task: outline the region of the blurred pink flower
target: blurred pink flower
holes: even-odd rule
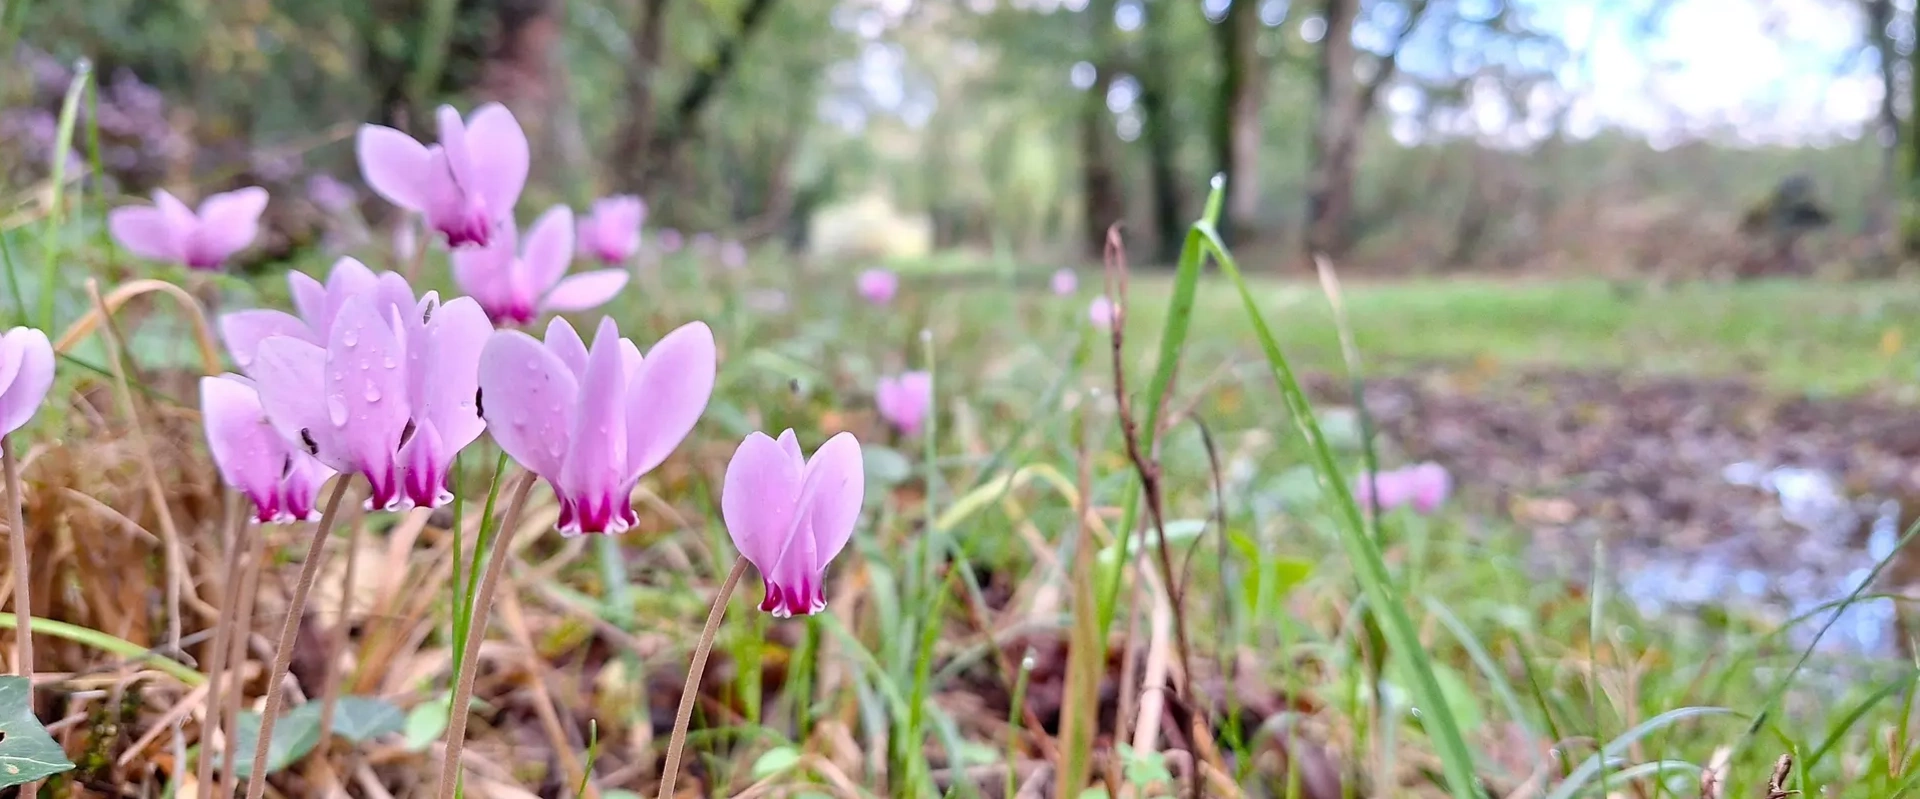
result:
[[[638,522],[629,498],[640,477],[662,463],[691,431],[708,404],[716,377],[716,350],[710,329],[703,322],[690,322],[665,335],[644,357],[631,340],[620,337],[616,323],[603,316],[590,350],[570,324],[558,316],[549,323],[544,342],[519,331],[497,331],[487,341],[480,360],[480,383],[485,413],[493,438],[511,457],[551,484],[561,506],[556,528],[564,534],[623,532]]]
[[[1090,323],[1097,329],[1103,331],[1110,331],[1116,314],[1116,306],[1104,295],[1099,295],[1090,301],[1087,312]]]
[[[492,327],[476,301],[464,297],[442,304],[434,291],[416,302],[411,289],[396,272],[379,274],[372,285],[347,295],[328,320],[323,345],[298,335],[270,335],[256,342],[250,370],[268,420],[290,446],[297,446],[335,471],[362,475],[371,484],[370,509],[391,510],[410,506],[436,507],[453,499],[445,484],[453,457],[485,429],[478,412],[477,373],[481,350]],[[309,289],[302,307],[305,313],[317,299]]]
[[[932,403],[932,376],[926,371],[913,371],[898,376],[881,378],[877,383],[875,401],[877,409],[882,417],[897,428],[902,434],[909,437],[918,435]]]
[[[746,266],[748,259],[748,250],[741,242],[729,239],[722,242],[719,247],[719,260],[725,268],[737,270]]]
[[[1077,274],[1071,268],[1062,268],[1055,272],[1051,279],[1051,287],[1054,294],[1061,296],[1071,295],[1077,290],[1078,284]]]
[[[238,375],[228,374],[201,378],[201,408],[209,449],[221,478],[230,486],[247,496],[256,505],[255,521],[261,523],[315,520],[317,495],[324,482],[336,473],[303,450],[292,447],[278,434],[268,420],[253,380]]]
[[[251,365],[260,342],[272,336],[289,336],[319,346],[324,346],[331,328],[331,320],[349,298],[378,289],[381,279],[357,259],[343,256],[335,262],[324,285],[302,271],[292,270],[287,273],[289,288],[298,316],[274,309],[251,309],[227,313],[220,316],[217,323],[222,339],[235,363],[244,370]]]
[[[353,189],[340,181],[325,173],[319,173],[311,176],[307,182],[307,197],[317,206],[328,213],[341,214],[350,209],[357,198]]]
[[[450,248],[489,244],[495,228],[511,219],[529,170],[529,144],[522,129],[509,110],[496,102],[480,106],[465,121],[452,106],[441,106],[437,112],[439,143],[428,147],[392,127],[361,125],[356,138],[356,153],[363,175],[371,189],[397,206],[422,213],[429,228],[444,235]]]
[[[27,424],[44,402],[55,376],[55,356],[45,332],[29,327],[14,327],[0,337],[0,436],[10,435]]]
[[[646,214],[646,206],[638,196],[620,195],[595,200],[588,215],[579,221],[577,237],[579,249],[609,265],[621,265],[636,252],[640,243],[640,228]]]
[[[658,234],[659,248],[663,253],[673,253],[679,251],[684,245],[684,236],[679,230],[672,228],[665,228],[660,230]]]
[[[891,301],[898,289],[898,278],[893,272],[877,268],[864,271],[857,277],[857,287],[861,296],[873,304],[884,305]]]
[[[1399,469],[1379,472],[1371,482],[1363,472],[1355,481],[1354,494],[1356,502],[1364,509],[1370,508],[1376,497],[1380,508],[1383,512],[1407,505],[1422,514],[1432,513],[1447,499],[1451,490],[1450,474],[1440,464],[1428,462]]]
[[[232,255],[250,245],[257,235],[259,219],[268,201],[268,191],[259,187],[248,187],[234,191],[207,196],[195,212],[165,190],[155,190],[153,206],[126,206],[109,211],[108,220],[109,233],[118,244],[139,257],[181,264],[193,269],[206,270],[217,269]]]
[[[817,613],[825,609],[824,571],[849,542],[864,500],[865,476],[860,444],[851,433],[841,432],[827,441],[807,460],[791,428],[774,439],[761,432],[750,433],[736,451],[727,468],[721,498],[723,520],[739,552],[760,571],[765,589],[761,609],[781,618]]]
[[[517,232],[511,220],[495,230],[494,239],[482,246],[455,250],[451,256],[453,277],[460,288],[474,298],[494,322],[521,325],[531,322],[540,312],[562,312],[592,309],[610,300],[626,285],[630,274],[621,268],[595,270],[567,277],[566,272],[574,255],[574,226],[571,209],[558,204],[539,217],[530,229],[524,249],[516,255]]]

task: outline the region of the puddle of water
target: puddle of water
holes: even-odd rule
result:
[[[1876,563],[1891,553],[1898,539],[1899,502],[1848,498],[1837,479],[1820,470],[1786,466],[1770,468],[1743,461],[1727,466],[1721,474],[1726,483],[1763,490],[1777,498],[1780,517],[1804,532],[1787,551],[1769,553],[1765,562],[1759,562],[1746,541],[1727,540],[1690,552],[1668,550],[1647,553],[1647,562],[1628,565],[1617,571],[1620,590],[1648,617],[1715,606],[1768,616],[1782,622],[1849,595],[1865,581]],[[1844,609],[1819,643],[1818,652],[1894,655],[1894,605],[1889,599],[1860,600]],[[1805,646],[1832,615],[1824,611],[1791,629],[1787,637],[1798,646]],[[1855,537],[1867,518],[1873,520],[1864,548]]]

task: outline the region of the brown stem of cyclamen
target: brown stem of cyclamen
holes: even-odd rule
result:
[[[478,669],[479,651],[488,623],[493,594],[510,553],[510,541],[518,525],[519,516],[535,480],[535,475],[530,472],[523,475],[515,488],[500,525],[496,530],[488,564],[475,591],[471,619],[451,701],[445,753],[439,785],[435,795],[442,799],[449,799],[454,793],[474,682]]]
[[[680,763],[693,709],[706,663],[732,593],[746,569],[748,562],[744,557],[737,557],[729,573],[714,600],[700,638],[697,644],[680,699],[674,727],[670,739],[658,795],[659,799],[670,799],[680,768]]]
[[[254,530],[248,541],[237,589],[236,614],[229,643],[228,660],[229,668],[240,674],[247,662],[253,633],[252,622],[255,609],[258,579],[264,565],[266,536],[260,530]],[[238,754],[230,732],[237,729],[237,720],[245,688],[236,681],[236,686],[225,694],[221,709],[221,729],[230,731],[226,746],[221,754],[220,776],[221,784],[209,795],[231,799],[238,784],[235,764]]]
[[[23,519],[23,498],[19,464],[10,436],[0,436],[0,462],[3,462],[9,514],[11,557],[13,562],[13,605],[17,621],[16,638],[16,668],[19,675],[26,678],[30,687],[33,673],[33,651],[31,639],[30,564],[25,538],[26,532]],[[28,687],[28,709],[31,714],[34,708],[33,691]]]
[[[212,787],[213,742],[221,725],[224,702],[223,683],[237,614],[235,609],[239,601],[240,574],[245,550],[246,529],[243,505],[237,494],[229,490],[226,494],[227,553],[223,568],[222,599],[211,648],[206,709],[201,727],[196,777],[198,786]],[[232,748],[230,739],[223,748]]]
[[[261,799],[264,793],[270,745],[274,726],[284,695],[280,685],[287,675],[299,625],[324,553],[324,544],[334,525],[341,502],[351,481],[350,476],[343,474],[338,477],[312,538],[288,608],[267,687],[266,702],[261,715],[245,799]]]

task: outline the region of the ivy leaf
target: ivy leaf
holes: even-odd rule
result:
[[[75,765],[66,758],[63,750],[47,733],[44,727],[29,710],[30,684],[27,678],[16,676],[0,677],[0,787],[14,786],[37,780],[72,769]]]
[[[296,762],[314,749],[319,743],[320,703],[306,703],[282,714],[274,726],[268,752],[267,773],[277,772]],[[235,761],[235,772],[238,776],[250,777],[252,772],[252,753],[255,749],[260,725],[260,714],[249,711],[238,714],[233,744],[241,754]]]
[[[357,696],[342,696],[337,701],[332,733],[355,743],[363,743],[379,736],[400,731],[406,726],[407,717],[397,706],[377,698]]]

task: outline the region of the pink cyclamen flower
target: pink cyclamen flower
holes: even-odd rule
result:
[[[216,270],[231,256],[251,244],[257,235],[260,217],[268,201],[268,192],[259,186],[206,196],[196,212],[165,190],[155,190],[153,205],[118,207],[108,213],[109,234],[118,244],[139,257],[181,264],[197,270]]]
[[[646,206],[638,196],[622,195],[594,200],[589,214],[578,222],[577,243],[579,249],[609,265],[619,265],[628,260],[638,249],[640,242],[640,227],[646,215]]]
[[[1090,323],[1097,329],[1103,331],[1111,331],[1117,309],[1115,305],[1108,297],[1102,295],[1094,298],[1089,304],[1087,313]]]
[[[415,303],[411,289],[398,274],[390,272],[379,275],[375,287],[348,297],[329,321],[324,346],[297,335],[272,335],[257,342],[250,370],[269,420],[284,439],[337,471],[365,476],[371,487],[369,509],[392,510],[410,506],[436,507],[453,499],[445,484],[453,458],[486,427],[478,414],[477,372],[480,353],[491,327],[476,301],[464,297],[442,304],[434,291]]]
[[[776,440],[758,431],[747,436],[729,463],[722,489],[722,517],[737,548],[761,573],[766,591],[760,608],[782,618],[820,612],[825,608],[824,569],[849,541],[864,499],[865,477],[860,444],[851,433],[842,432],[830,438],[808,459],[804,458],[793,430],[788,429]]]
[[[429,228],[444,235],[450,248],[490,243],[495,227],[510,218],[525,184],[529,167],[529,145],[522,128],[505,106],[490,102],[474,110],[464,121],[454,107],[442,105],[437,112],[439,143],[428,147],[394,128],[362,124],[356,138],[356,154],[365,180],[374,191],[397,206],[422,213]]]
[[[201,378],[201,406],[207,440],[215,464],[225,483],[246,495],[256,505],[255,521],[261,523],[302,521],[317,518],[316,502],[319,489],[335,472],[301,449],[292,446],[275,431],[265,414],[254,382],[235,374]]]
[[[926,371],[913,371],[894,377],[881,378],[877,383],[875,401],[880,415],[899,430],[902,434],[909,437],[918,435],[932,402],[932,376]]]
[[[1429,462],[1394,470],[1379,472],[1371,482],[1364,473],[1355,481],[1354,492],[1356,502],[1364,509],[1371,509],[1376,497],[1381,511],[1389,511],[1406,505],[1423,514],[1432,513],[1446,500],[1451,490],[1450,474],[1439,464]]]
[[[44,402],[53,382],[55,371],[55,356],[48,339],[42,331],[33,328],[14,327],[0,337],[0,436],[9,435],[27,424]]]
[[[559,499],[560,513],[555,527],[564,535],[623,532],[638,522],[629,498],[640,477],[662,463],[691,431],[709,401],[716,377],[716,350],[710,329],[702,322],[690,322],[665,335],[644,357],[631,341],[620,337],[616,323],[603,316],[590,350],[570,324],[558,316],[549,323],[544,342],[518,331],[497,331],[487,340],[479,362],[481,408],[495,441],[520,464],[546,480]]]
[[[313,175],[307,182],[307,191],[308,199],[321,209],[330,213],[340,214],[350,210],[357,197],[353,189],[332,176],[322,173]]]
[[[1051,288],[1054,294],[1061,296],[1071,295],[1077,290],[1078,284],[1077,275],[1071,268],[1063,268],[1056,271],[1051,278]]]
[[[898,289],[898,277],[890,271],[882,269],[869,269],[861,273],[857,279],[857,288],[863,298],[876,305],[884,305],[891,301]]]
[[[221,336],[236,364],[244,371],[251,365],[260,342],[272,336],[290,336],[318,346],[325,346],[332,320],[349,298],[378,290],[388,290],[395,298],[401,290],[408,294],[410,303],[411,289],[388,281],[383,286],[382,279],[359,261],[350,257],[342,257],[335,262],[324,285],[305,273],[295,270],[287,273],[290,291],[298,316],[274,309],[252,309],[223,314],[218,321]]]
[[[661,252],[670,254],[679,251],[684,245],[684,236],[675,228],[665,228],[658,232],[659,248]]]
[[[497,229],[493,241],[482,247],[457,250],[452,253],[452,271],[456,283],[477,301],[495,323],[522,325],[532,321],[539,313],[587,310],[607,302],[625,286],[630,275],[625,269],[601,269],[564,278],[574,253],[574,226],[571,208],[556,205],[537,219],[529,231],[524,249],[516,256],[517,234],[511,222]]]

